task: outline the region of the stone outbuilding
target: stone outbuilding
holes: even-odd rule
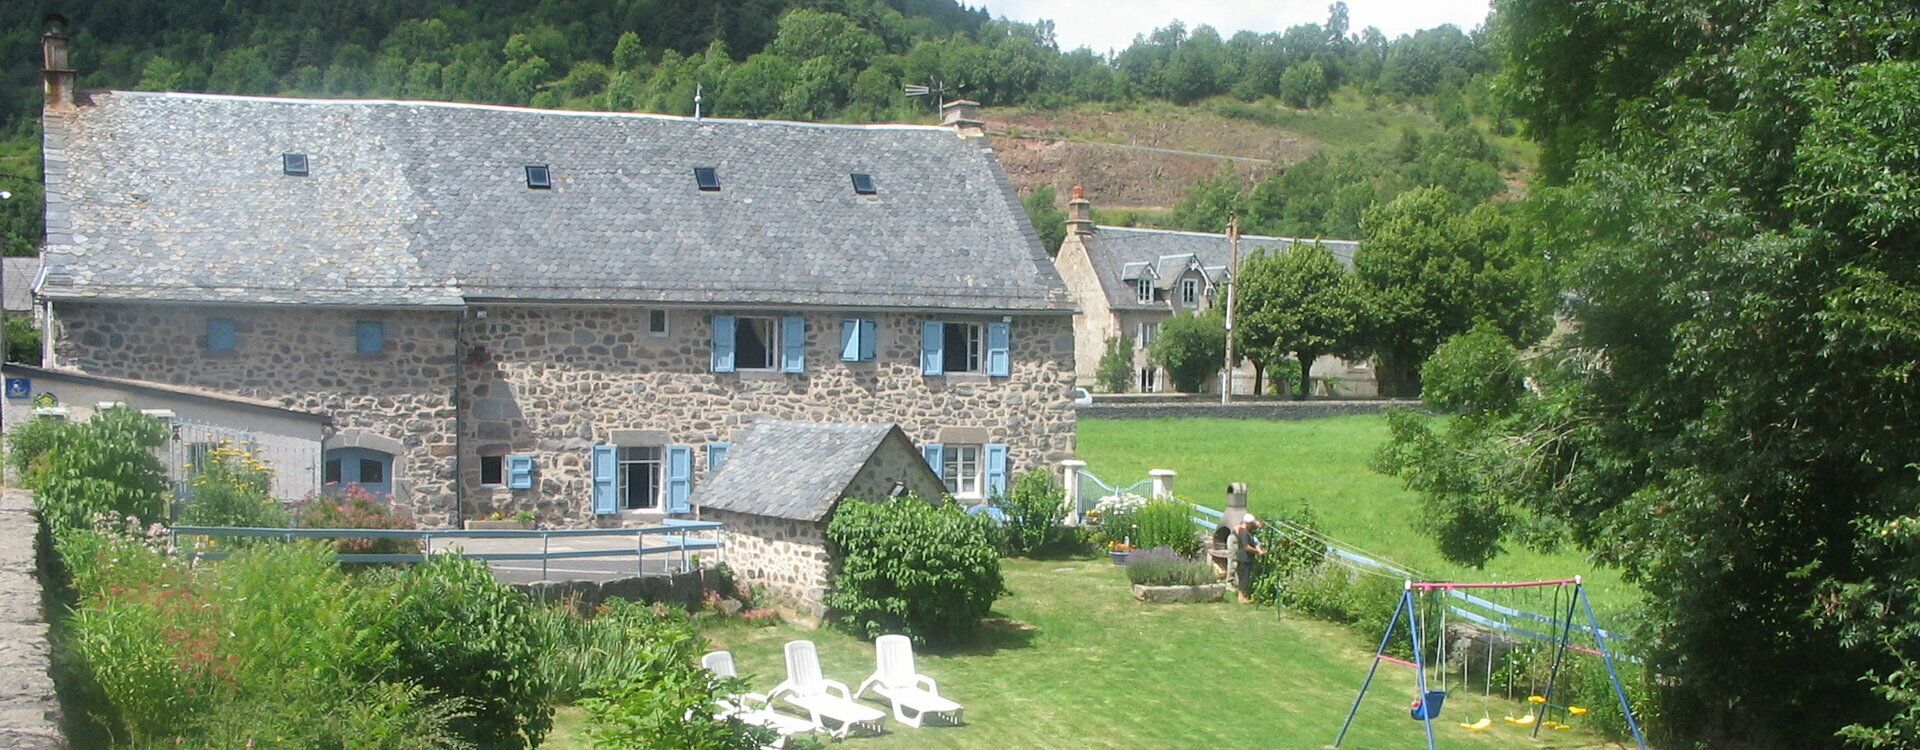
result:
[[[813,423],[765,419],[748,427],[727,455],[722,466],[692,496],[704,519],[726,523],[725,558],[741,586],[758,586],[773,599],[814,615],[821,614],[833,564],[824,531],[834,511],[844,499],[880,500],[911,493],[921,498],[942,498],[947,489],[903,431],[895,424]]]

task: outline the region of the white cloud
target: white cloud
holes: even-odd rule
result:
[[[1174,4],[1158,0],[986,0],[986,10],[996,17],[1003,16],[1028,23],[1047,18],[1055,22],[1057,39],[1063,51],[1085,46],[1101,53],[1125,49],[1137,34],[1145,34],[1178,18],[1190,29],[1203,24],[1214,26],[1225,39],[1240,31],[1271,32],[1306,23],[1324,23],[1333,0],[1185,0]],[[1369,26],[1379,27],[1389,38],[1452,22],[1466,31],[1485,22],[1491,0],[1348,0],[1351,29],[1356,32]]]

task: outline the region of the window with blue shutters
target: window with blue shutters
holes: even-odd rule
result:
[[[510,489],[529,489],[533,487],[534,464],[534,457],[530,455],[508,455],[506,459],[506,486]]]
[[[780,318],[781,328],[780,336],[781,344],[781,371],[787,373],[802,373],[805,369],[804,351],[805,347],[805,318],[800,316],[788,316]]]
[[[1006,444],[986,444],[984,448],[985,458],[985,494],[991,497],[1004,497],[1006,493],[1008,473],[1008,452]]]
[[[734,316],[716,315],[712,317],[712,337],[711,372],[735,372],[735,320]]]
[[[668,513],[683,514],[690,512],[689,499],[692,487],[692,447],[685,445],[672,445],[667,447],[667,497]]]
[[[986,325],[986,371],[989,376],[1005,377],[1010,375],[1011,360],[1010,355],[1010,322],[991,322]]]
[[[206,347],[207,351],[224,352],[230,352],[236,349],[236,324],[234,320],[225,318],[211,318],[206,321]]]
[[[944,335],[945,325],[938,321],[927,321],[922,323],[921,356],[921,370],[923,375],[939,375],[944,373]]]
[[[358,321],[355,325],[356,352],[366,354],[382,352],[384,347],[384,330],[383,323],[379,321]]]
[[[842,357],[843,361],[872,361],[875,357],[876,345],[875,341],[876,323],[871,319],[847,318],[842,321],[841,339]]]
[[[617,486],[617,447],[610,445],[597,445],[592,447],[591,464],[592,488],[591,492],[594,512],[600,515],[615,514],[619,509]]]
[[[928,465],[935,474],[943,478],[944,462],[944,445],[939,443],[928,443],[921,446],[923,457]]]
[[[707,444],[707,461],[706,470],[709,477],[718,470],[725,458],[727,452],[731,446],[729,442],[712,442]]]

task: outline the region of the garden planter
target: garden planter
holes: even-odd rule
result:
[[[1110,550],[1108,554],[1114,565],[1124,565],[1127,561],[1131,551],[1118,551]]]
[[[531,521],[509,520],[468,520],[464,522],[466,530],[532,530],[535,526],[535,522]]]
[[[1163,603],[1191,603],[1214,602],[1223,600],[1230,587],[1225,583],[1200,585],[1156,586],[1132,585],[1133,596],[1140,601]]]

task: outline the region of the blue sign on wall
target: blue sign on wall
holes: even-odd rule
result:
[[[31,393],[31,378],[5,378],[5,398],[20,399],[28,398]]]

